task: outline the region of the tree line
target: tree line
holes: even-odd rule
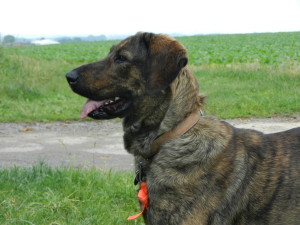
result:
[[[76,42],[83,42],[100,41],[107,40],[107,37],[104,35],[92,36],[94,35],[88,35],[90,36],[80,37],[62,37],[50,38],[61,43]],[[15,43],[19,43],[30,44],[33,39],[19,38],[14,37],[16,36],[10,35],[5,35],[2,39],[0,34],[0,44],[5,45],[12,45]],[[46,38],[40,38],[37,40],[42,40]]]

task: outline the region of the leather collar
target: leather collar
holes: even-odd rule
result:
[[[148,159],[152,157],[158,153],[162,144],[174,138],[182,135],[191,129],[199,120],[202,114],[202,112],[196,111],[194,111],[182,121],[173,129],[169,131],[164,133],[156,138],[152,143],[150,146],[150,154],[146,155],[143,155],[144,158]]]

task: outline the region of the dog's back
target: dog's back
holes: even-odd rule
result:
[[[241,212],[244,214],[240,219],[246,221],[242,224],[298,224],[300,221],[300,165],[299,161],[300,157],[300,128],[295,128],[290,130],[282,132],[270,134],[263,134],[259,132],[249,130],[242,135],[244,139],[244,144],[246,147],[248,167],[248,187],[245,187],[245,195],[248,200],[247,207]],[[254,133],[260,133],[257,137]],[[248,132],[253,134],[248,136]]]

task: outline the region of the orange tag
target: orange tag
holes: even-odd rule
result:
[[[138,193],[138,196],[137,196],[140,202],[143,206],[142,212],[139,213],[135,215],[128,217],[127,220],[132,220],[137,218],[143,214],[147,208],[149,203],[148,198],[148,194],[146,182],[142,182],[140,186],[140,189]]]

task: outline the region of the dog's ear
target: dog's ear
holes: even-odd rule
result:
[[[145,75],[147,92],[152,95],[167,88],[174,80],[179,74],[182,68],[185,67],[188,61],[187,54],[185,49],[179,42],[172,38],[164,35],[160,35],[149,33],[143,33],[143,40],[147,48],[148,52],[148,59],[146,64],[146,68]]]

